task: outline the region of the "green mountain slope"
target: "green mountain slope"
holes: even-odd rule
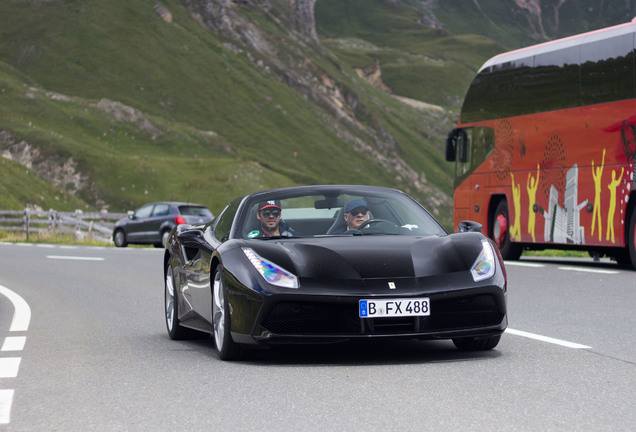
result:
[[[28,204],[54,208],[64,193],[63,205],[124,211],[153,200],[188,200],[206,204],[217,214],[226,202],[238,195],[270,187],[322,183],[354,183],[382,185],[404,189],[432,209],[447,226],[451,222],[452,167],[443,160],[443,144],[473,74],[485,59],[525,41],[523,22],[536,27],[536,18],[518,7],[510,23],[500,24],[510,6],[495,1],[423,0],[250,0],[78,1],[72,0],[0,2],[0,153],[9,164],[0,165],[0,206],[19,209]],[[559,32],[573,30],[577,20],[591,20],[591,14],[577,13],[575,20],[562,18],[572,2],[562,2]],[[542,19],[547,37],[554,28],[546,11]],[[608,13],[601,14],[605,23],[615,18]],[[15,169],[17,163],[30,169]]]
[[[55,177],[44,168],[52,162],[72,166],[79,181],[65,187],[90,206],[108,207],[119,212],[156,199],[186,199],[206,204],[217,213],[234,196],[264,188],[309,183],[366,183],[399,187],[436,206],[449,215],[450,174],[441,154],[441,138],[451,123],[452,114],[415,108],[372,86],[342,66],[333,54],[294,31],[293,24],[277,18],[290,10],[286,2],[273,2],[266,8],[230,4],[225,16],[235,28],[228,35],[214,29],[214,17],[199,14],[200,2],[162,2],[173,18],[167,22],[155,11],[153,1],[88,1],[80,2],[3,2],[0,6],[0,85],[3,89],[0,122],[0,151],[16,159],[27,148],[39,150],[26,158],[41,178]]]

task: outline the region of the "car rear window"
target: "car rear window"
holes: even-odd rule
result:
[[[201,206],[188,206],[182,205],[184,206],[179,206],[179,210],[181,215],[190,216],[196,216],[207,217],[212,218],[212,214],[208,208]]]

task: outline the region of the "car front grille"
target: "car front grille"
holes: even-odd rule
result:
[[[431,300],[431,317],[407,317],[359,319],[357,304],[324,303],[282,302],[275,305],[263,321],[262,326],[269,331],[278,335],[327,335],[331,336],[363,334],[424,334],[428,332],[447,331],[494,326],[501,323],[504,313],[500,310],[494,297],[487,294],[465,298],[446,300]]]

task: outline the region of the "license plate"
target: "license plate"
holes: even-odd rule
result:
[[[416,316],[430,316],[430,302],[429,298],[418,298],[416,299],[364,299],[359,301],[359,318],[393,317]]]

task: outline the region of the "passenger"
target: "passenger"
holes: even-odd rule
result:
[[[335,233],[341,233],[350,230],[357,229],[365,222],[370,219],[369,209],[366,202],[362,199],[351,199],[345,206],[343,210],[344,212],[344,218],[347,223],[347,226],[333,232]]]
[[[258,204],[256,216],[259,222],[259,229],[251,231],[248,235],[249,238],[260,238],[275,237],[279,236],[284,237],[292,237],[297,236],[297,233],[281,219],[282,211],[280,201],[276,200],[270,200]]]

